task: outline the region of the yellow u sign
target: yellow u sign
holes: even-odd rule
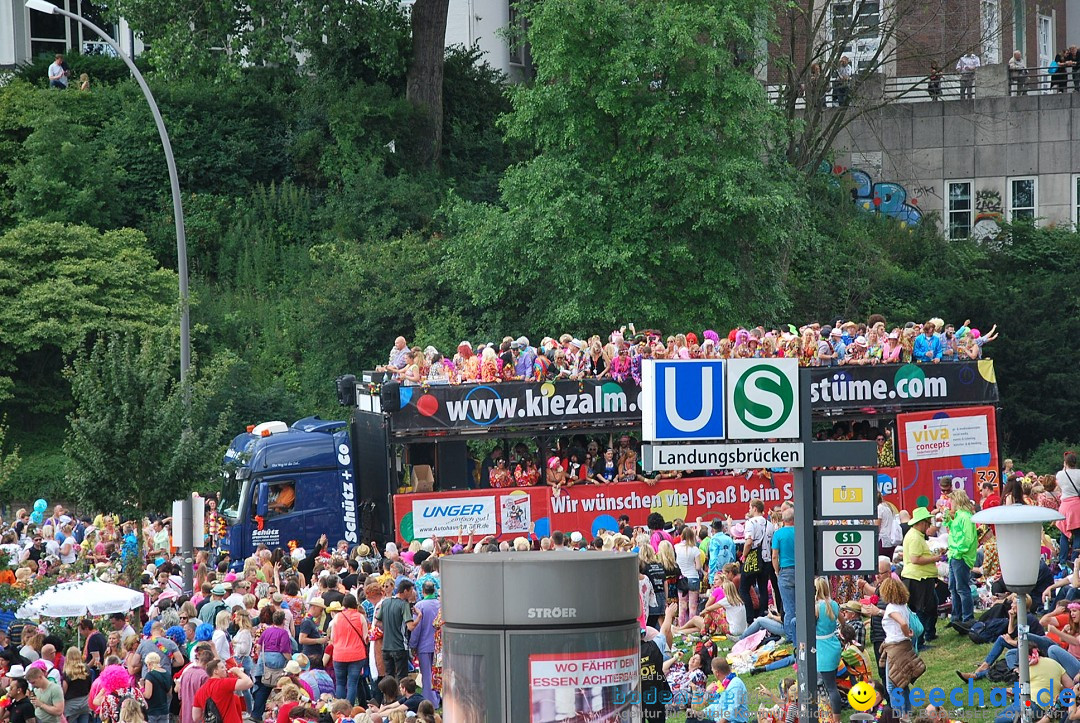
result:
[[[862,503],[862,488],[849,488],[844,486],[833,489],[833,503]]]

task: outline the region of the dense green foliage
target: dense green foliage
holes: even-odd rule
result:
[[[90,350],[79,353],[68,372],[75,408],[69,418],[70,430],[63,448],[68,460],[66,480],[71,494],[92,509],[107,510],[129,515],[169,509],[173,500],[185,496],[200,483],[215,476],[214,462],[225,420],[208,411],[209,387],[214,386],[191,379],[183,386],[173,377],[178,355],[172,334],[145,335],[142,342],[135,334],[116,334],[99,338]]]
[[[180,490],[202,483],[213,449],[250,422],[338,414],[331,380],[382,362],[395,336],[449,350],[462,338],[494,340],[506,334],[596,333],[629,321],[669,331],[886,315],[890,320],[969,317],[983,330],[998,322],[1002,338],[986,349],[998,361],[1007,448],[1024,460],[1045,440],[1075,438],[1080,396],[1067,342],[1080,319],[1069,261],[1080,251],[1080,236],[1061,229],[1010,228],[994,246],[943,240],[930,219],[914,231],[855,209],[840,183],[811,179],[769,156],[767,134],[782,126],[737,49],[753,45],[755,0],[655,3],[552,0],[524,6],[537,82],[510,87],[471,50],[451,49],[446,58],[442,158],[433,166],[420,158],[425,121],[404,97],[410,30],[397,2],[334,2],[302,31],[329,37],[325,46],[300,39],[313,50],[302,76],[289,66],[242,68],[226,55],[203,52],[204,43],[246,18],[183,0],[127,0],[124,14],[160,14],[162,36],[154,39],[150,80],[172,138],[183,189],[191,269],[193,337],[199,365],[197,441],[182,446],[174,337],[176,314],[175,240],[164,160],[151,118],[137,85],[113,76],[86,93],[45,91],[31,69],[0,90],[0,406],[23,461],[2,487],[4,496],[64,496],[66,476],[80,498],[99,504],[135,504],[115,483],[150,474],[129,454],[106,460],[91,449],[146,449],[148,433],[168,441],[153,457]],[[267,60],[280,51],[272,24],[244,37]],[[165,500],[148,496],[144,509]]]

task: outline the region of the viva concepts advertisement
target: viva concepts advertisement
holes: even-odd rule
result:
[[[897,415],[898,460],[900,464],[901,494],[906,509],[933,505],[939,493],[938,480],[945,476],[952,477],[954,487],[961,487],[973,499],[978,499],[977,488],[984,480],[1000,485],[995,412],[993,407],[968,407],[930,412],[923,412]]]

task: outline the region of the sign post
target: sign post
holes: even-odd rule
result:
[[[643,442],[654,443],[645,449],[644,463],[650,469],[685,469],[706,461],[709,467],[725,468],[743,458],[743,466],[786,467],[794,470],[796,601],[796,648],[801,720],[815,719],[817,691],[814,577],[819,568],[835,574],[870,573],[876,571],[877,545],[875,527],[847,525],[815,529],[816,512],[822,519],[865,520],[876,518],[876,474],[866,470],[816,473],[817,468],[873,468],[877,462],[876,443],[867,441],[819,442],[813,439],[812,408],[821,401],[841,407],[849,400],[890,396],[887,380],[853,384],[838,370],[799,369],[795,360],[738,359],[693,361],[648,360],[643,364],[640,403]],[[922,380],[903,377],[890,397],[946,393],[946,383],[930,387]],[[827,545],[827,564],[822,568],[823,546]]]
[[[865,479],[875,480],[866,470],[858,471],[814,473],[817,467],[875,467],[877,462],[876,443],[871,441],[813,441],[812,417],[813,370],[806,368],[800,370],[799,393],[799,435],[804,448],[804,467],[794,469],[796,573],[796,642],[797,680],[800,692],[800,720],[814,720],[817,714],[817,689],[814,576],[819,567],[821,534],[859,533],[860,541],[870,539],[856,550],[850,545],[832,545],[831,552],[836,559],[850,560],[851,569],[828,571],[835,574],[851,574],[868,565],[872,573],[876,568],[876,527],[873,534],[858,526],[838,526],[817,531],[815,527],[815,512],[833,512],[838,520],[859,517],[846,511],[865,512],[868,502],[874,506],[870,517],[876,517],[876,491],[867,492]],[[819,495],[816,473],[828,482],[819,486],[829,489],[828,503]],[[863,556],[873,554],[873,564],[869,565]],[[852,479],[835,479],[842,475]]]
[[[185,594],[191,594],[194,582],[194,549],[204,547],[203,531],[204,527],[204,499],[194,492],[184,498],[173,502],[172,527],[174,541],[180,549],[183,571],[183,585]]]

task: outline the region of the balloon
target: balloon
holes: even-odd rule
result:
[[[48,506],[46,500],[40,498],[35,501],[33,509],[38,512],[44,512]]]

